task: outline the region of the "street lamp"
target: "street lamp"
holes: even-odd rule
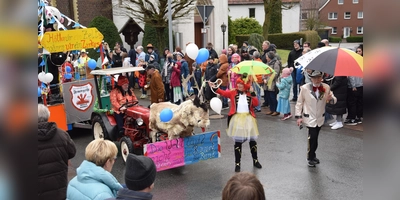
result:
[[[223,50],[225,47],[225,36],[226,28],[227,26],[223,23],[221,26],[221,30],[223,33]]]

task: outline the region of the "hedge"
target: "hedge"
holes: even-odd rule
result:
[[[285,49],[289,50],[293,49],[293,41],[296,40],[300,40],[300,38],[303,38],[303,44],[306,40],[307,41],[311,43],[311,47],[312,49],[316,48],[319,41],[320,41],[320,37],[316,31],[305,31],[301,32],[288,33],[280,34],[269,34],[268,36],[268,40],[272,43],[276,45],[278,49]],[[236,38],[237,44],[240,48],[242,45],[243,41],[248,41],[250,36],[248,35],[237,35]],[[255,44],[250,44],[253,45]]]
[[[118,30],[114,23],[109,19],[103,16],[97,16],[89,23],[88,27],[95,27],[103,34],[104,38],[103,40],[109,44],[110,50],[113,50],[115,43],[118,42],[121,44],[122,42],[121,38],[118,32]],[[96,60],[100,57],[100,53],[93,49],[86,49],[88,52],[88,56]]]
[[[144,27],[144,33],[142,41],[142,46],[146,49],[144,49],[147,54],[147,50],[146,46],[149,44],[152,44],[155,49],[155,50],[159,55],[159,57],[161,57],[163,53],[163,49],[169,46],[169,37],[168,28],[165,28],[164,31],[163,40],[164,38],[164,45],[162,46],[160,45],[158,40],[157,37],[156,29],[150,25],[146,23]]]
[[[342,41],[342,38],[338,37],[331,37],[333,36],[329,37],[329,42],[336,43],[338,43]]]
[[[243,18],[244,17],[233,20],[231,23],[231,25],[228,25],[228,32],[231,36],[230,37],[230,42],[240,44],[240,46],[242,46],[242,42],[240,42],[237,40],[232,42],[232,39],[237,38],[233,36],[236,36],[242,33],[242,35],[254,33],[262,34],[263,30],[262,27],[256,19],[252,18],[247,18],[249,17]]]
[[[354,43],[352,42],[356,43],[359,42],[363,42],[363,36],[350,36],[352,37],[347,37],[346,40],[348,42]]]

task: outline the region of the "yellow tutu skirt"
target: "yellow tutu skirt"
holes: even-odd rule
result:
[[[254,140],[258,138],[259,133],[256,119],[249,113],[237,113],[232,116],[227,131],[228,136],[232,137],[235,141],[241,141],[243,142],[247,140]]]

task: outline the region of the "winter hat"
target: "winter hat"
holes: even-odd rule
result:
[[[238,62],[242,61],[241,60],[241,58],[239,54],[235,53],[232,55],[232,58],[236,58],[234,57],[238,58]]]
[[[281,77],[284,78],[289,77],[291,74],[293,70],[293,68],[284,68],[282,71]]]
[[[226,55],[227,54],[227,50],[225,49],[224,49],[221,51],[223,52],[221,53]]]
[[[154,55],[150,55],[151,58],[155,59],[155,56]]]
[[[121,86],[125,84],[129,84],[129,82],[127,78],[128,77],[122,76],[118,76],[118,81],[117,82],[118,86]]]
[[[298,40],[294,40],[294,43],[296,43],[300,45],[300,41]]]
[[[144,189],[150,186],[154,183],[156,176],[156,167],[152,159],[148,157],[144,156],[138,156],[134,154],[130,153],[127,157],[126,162],[125,183],[128,189],[136,191],[139,191]]]

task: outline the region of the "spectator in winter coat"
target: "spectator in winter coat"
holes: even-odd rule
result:
[[[189,69],[188,64],[184,58],[183,60],[184,55],[183,54],[178,52],[177,55],[177,61],[181,63],[181,72],[180,76],[185,79],[189,74]]]
[[[165,61],[162,69],[161,70],[161,75],[163,82],[165,90],[165,101],[171,101],[172,97],[172,93],[170,89],[170,84],[172,69],[171,63],[173,62],[173,57],[171,53],[169,53],[166,55],[166,59]]]
[[[217,53],[213,48],[213,44],[209,42],[207,45],[206,49],[209,51],[209,56],[212,56],[214,58],[218,58],[218,54]]]
[[[202,70],[199,65],[195,62],[192,66],[192,72],[194,76],[191,80],[191,82],[194,92],[194,94],[198,96],[200,88],[201,88],[202,84]]]
[[[172,71],[170,85],[170,89],[171,89],[173,93],[173,97],[172,102],[178,105],[183,102],[182,92],[180,79],[181,69],[181,63],[179,62],[175,62],[177,63],[172,62],[171,64],[173,67],[172,66]]]
[[[335,122],[330,124],[331,128],[331,129],[335,130],[343,127],[342,118],[343,114],[347,114],[347,84],[348,80],[346,76],[335,76],[332,80],[330,84],[330,88],[334,95],[337,99],[337,103],[335,104],[327,104],[326,107],[326,112],[332,115],[336,115],[336,120]]]
[[[279,60],[277,60],[277,59],[274,52],[270,50],[267,54],[267,59],[268,63],[267,64],[274,69],[275,73],[274,77],[270,76],[265,76],[264,79],[264,99],[267,98],[267,102],[269,103],[270,107],[270,111],[265,114],[269,115],[276,116],[280,115],[280,113],[276,111],[278,102],[277,99],[278,88],[276,86],[281,69],[281,65]]]
[[[58,128],[55,122],[47,122],[50,116],[50,112],[48,108],[42,104],[38,104],[38,184],[38,199],[48,199],[57,200],[66,199],[66,195],[68,182],[67,173],[68,175],[68,160],[74,157],[76,152],[76,148],[68,133]]]
[[[118,67],[122,67],[123,60],[122,59],[122,53],[123,53],[120,48],[116,47],[115,47],[113,52],[112,53],[112,58],[113,64],[112,66],[113,68]]]
[[[206,68],[204,77],[205,81],[209,81],[213,82],[217,80],[218,67],[215,63],[214,65],[214,57],[209,55],[208,64]],[[214,97],[216,96],[211,90],[211,89],[207,84],[205,88],[205,98],[208,102],[209,101]]]
[[[151,93],[151,104],[154,103],[159,103],[164,101],[164,87],[161,76],[158,70],[159,69],[156,69],[154,65],[150,64],[149,64],[146,70],[149,77],[151,77],[150,80],[150,84],[145,85],[145,89],[150,89]]]
[[[115,144],[109,140],[97,139],[89,143],[85,150],[85,159],[77,169],[77,175],[69,182],[67,190],[67,200],[103,200],[109,198],[117,197],[117,191],[123,187],[111,173],[110,173],[117,157],[118,150]]]
[[[226,55],[225,54],[221,54],[219,57],[220,65],[216,78],[222,80],[222,83],[219,88],[222,90],[227,90],[229,82],[228,79],[228,72],[229,68],[228,59]],[[222,97],[223,101],[222,109],[227,109],[229,108],[228,103],[228,99],[224,97]]]
[[[136,49],[137,54],[136,57],[136,65],[134,66],[139,66],[139,61],[141,60],[145,61],[146,54],[143,52],[143,46],[138,46]]]
[[[154,56],[154,60],[157,62],[159,61],[159,57],[157,53],[154,50],[154,46],[153,48],[152,44],[149,44],[145,47],[147,48],[147,52],[148,52],[145,57],[145,61],[148,62],[149,62],[151,54],[152,55]]]
[[[294,45],[294,49],[289,53],[287,62],[289,68],[292,68],[293,72],[292,70],[293,93],[293,97],[292,101],[297,101],[297,98],[299,89],[298,85],[299,85],[296,81],[296,76],[297,72],[294,63],[295,65],[294,61],[302,55],[302,50],[300,46],[300,42],[299,40],[295,40],[293,43]]]
[[[129,154],[126,161],[125,183],[128,188],[123,188],[118,191],[117,198],[111,198],[107,200],[115,200],[119,199],[124,200],[151,200],[153,196],[150,192],[153,190],[156,177],[156,167],[152,159],[148,157],[142,156],[138,156],[134,154]]]
[[[155,58],[155,56],[154,55],[150,55],[150,58],[148,64],[152,64],[155,68],[156,69],[159,71],[161,71],[160,65],[159,64]]]

